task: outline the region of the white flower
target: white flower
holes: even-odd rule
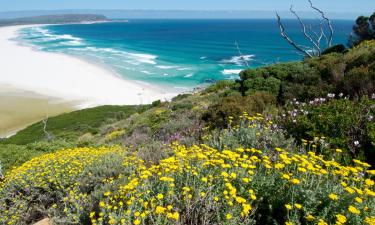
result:
[[[335,96],[335,94],[333,93],[328,93],[327,96],[329,98],[334,98]]]
[[[357,146],[359,146],[359,141],[354,141],[354,145]]]

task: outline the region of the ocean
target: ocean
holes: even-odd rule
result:
[[[106,67],[125,79],[148,83],[178,90],[188,90],[194,87],[211,83],[217,80],[228,79],[237,79],[240,71],[248,67],[253,68],[274,63],[301,60],[302,56],[295,51],[280,35],[276,19],[218,20],[139,20],[119,21],[107,23],[55,25],[25,28],[20,31],[18,40],[39,50],[60,53],[82,58],[96,64]],[[354,21],[334,20],[333,24],[335,30],[334,43],[347,43]],[[294,20],[284,20],[287,33],[297,42],[308,46],[308,44],[302,34],[299,23]],[[308,23],[315,24],[318,22],[310,19]],[[240,57],[239,49],[243,57]]]

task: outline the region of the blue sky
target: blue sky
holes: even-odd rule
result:
[[[249,10],[279,11],[288,10],[289,5],[293,4],[297,10],[309,10],[307,0],[222,0],[187,0],[183,1],[179,0],[0,0],[0,11],[32,10],[73,9],[141,9],[164,10]],[[368,13],[375,10],[375,0],[314,0],[314,3],[326,11],[335,12],[353,12]],[[353,6],[355,2],[355,8]]]

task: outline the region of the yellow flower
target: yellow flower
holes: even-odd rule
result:
[[[140,212],[135,212],[134,215],[136,217],[140,216]]]
[[[167,214],[167,218],[173,219],[177,221],[179,220],[179,213],[177,212],[173,212],[175,213],[169,213]]]
[[[206,183],[207,181],[208,183],[208,179],[206,177],[202,177],[204,178],[201,178],[201,181]]]
[[[360,211],[356,208],[354,206],[350,205],[348,209],[350,213],[351,212],[353,214],[358,214],[356,215],[360,214]]]
[[[291,182],[292,184],[296,185],[300,184],[300,180],[293,178],[295,179],[290,180],[290,184]]]
[[[249,214],[249,213],[252,208],[250,204],[244,204],[242,205],[243,209],[242,211],[245,215]]]
[[[165,212],[166,208],[165,208],[161,206],[157,206],[155,210],[156,215],[157,214],[161,214]]]
[[[288,221],[289,222],[285,222],[285,225],[293,225],[293,223]]]
[[[228,220],[232,219],[232,215],[228,213],[227,215],[226,213],[226,219]]]
[[[137,219],[134,221],[134,225],[138,225],[142,222],[138,219]]]
[[[336,223],[342,224],[346,223],[347,219],[344,215],[340,214],[337,214],[336,217]]]
[[[304,218],[309,222],[316,220],[315,219],[315,217],[310,214]]]
[[[297,203],[293,205],[298,209],[301,209],[302,207],[302,205]]]
[[[206,193],[205,192],[201,192],[200,195],[201,197],[205,197],[206,195]]]
[[[370,225],[374,225],[375,223],[375,216],[370,216],[372,217],[366,217],[364,221],[366,224]]]
[[[283,174],[282,177],[284,179],[289,180],[290,178],[291,177],[287,174]]]
[[[340,149],[336,149],[337,154],[338,153],[342,153],[342,150]]]
[[[373,186],[375,182],[374,181],[370,179],[366,179],[365,182],[366,186]]]
[[[321,219],[320,218],[317,224],[318,225],[328,225],[328,223]]]
[[[361,198],[357,197],[355,199],[356,202],[360,203],[364,202],[363,201]]]
[[[332,200],[335,201],[337,201],[339,198],[336,194],[332,193],[331,194],[330,193],[328,197]]]
[[[288,210],[291,210],[292,208],[293,207],[289,204],[285,204],[285,208]]]
[[[104,193],[104,197],[105,195],[106,197],[110,195],[112,193],[108,191]]]
[[[244,178],[242,179],[244,183],[249,183],[250,181],[250,179],[248,178]]]
[[[158,194],[157,196],[157,200],[158,199],[160,200],[164,198],[164,195],[162,194]]]
[[[112,225],[116,223],[116,222],[113,218],[109,220],[108,223]]]

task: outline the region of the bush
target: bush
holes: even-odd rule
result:
[[[218,81],[214,84],[207,87],[205,89],[203,93],[207,94],[208,93],[212,93],[219,92],[224,90],[229,89],[235,85],[235,82],[228,80],[221,80],[219,81]]]
[[[360,66],[362,67],[358,67],[354,68],[347,72],[347,73],[341,82],[340,87],[341,94],[342,93],[344,93],[349,95],[355,99],[359,99],[363,96],[371,96],[374,92],[375,94],[375,70],[371,70],[367,67]]]
[[[300,62],[282,63],[269,66],[246,70],[240,73],[240,79],[232,88],[241,93],[243,96],[250,95],[257,91],[264,91],[268,92],[276,97],[279,105],[283,105],[288,101],[295,99],[299,101],[305,101],[327,95],[329,93],[343,93],[358,98],[366,95],[368,96],[374,92],[375,80],[375,41],[365,41],[359,45],[345,52],[334,52]],[[341,48],[337,45],[335,48],[327,51],[333,51]]]
[[[185,99],[193,95],[191,94],[180,94],[175,97],[171,99],[173,100],[171,101],[177,101]]]
[[[295,145],[293,139],[286,137],[286,132],[278,128],[277,125],[270,121],[259,115],[254,116],[250,116],[246,113],[241,117],[239,126],[234,126],[224,130],[215,130],[210,133],[206,136],[204,138],[206,144],[215,148],[219,150],[224,150],[228,148],[235,149],[240,147],[247,148],[251,148],[262,149],[269,155],[278,147],[292,151],[294,150]]]
[[[156,100],[158,101],[153,101],[152,103],[152,107],[157,107],[161,105],[161,103],[162,105],[161,100]]]
[[[274,105],[276,101],[275,97],[270,94],[266,92],[256,92],[249,96],[244,97],[235,95],[226,97],[220,99],[218,103],[211,105],[208,109],[203,115],[203,120],[207,122],[214,127],[224,128],[228,126],[229,122],[229,117],[233,117],[235,119],[234,123],[238,124],[239,120],[239,116],[245,112],[252,113],[261,113],[268,107]]]
[[[357,225],[364,224],[373,224],[375,204],[373,187],[375,182],[367,177],[375,175],[374,170],[368,170],[369,165],[357,160],[354,167],[345,167],[334,161],[328,161],[312,152],[295,154],[279,148],[266,152],[253,148],[241,148],[219,151],[206,145],[187,147],[180,145],[171,145],[172,155],[156,164],[150,164],[121,148],[82,148],[65,150],[35,158],[10,172],[0,186],[0,206],[0,224],[30,224],[47,216],[56,224],[72,225],[77,224],[212,224],[308,224],[312,223],[333,224],[344,220],[349,224]]]
[[[325,141],[331,145],[331,148],[337,148],[345,150],[338,160],[342,160],[347,163],[354,158],[359,158],[366,159],[373,165],[375,165],[374,156],[375,158],[375,139],[373,139],[375,132],[375,127],[373,121],[375,114],[375,101],[364,97],[358,102],[351,101],[347,99],[328,99],[322,98],[312,101],[308,104],[304,104],[293,102],[289,105],[287,111],[280,119],[279,124],[298,140],[305,138],[312,140],[316,138],[324,137]],[[316,149],[322,154],[330,158],[334,157],[335,151],[321,151],[324,149]]]
[[[335,45],[326,49],[322,52],[322,55],[325,55],[333,53],[344,53],[346,51],[346,47],[342,44],[337,44],[339,45]]]
[[[171,107],[172,111],[183,110],[189,110],[193,108],[193,104],[190,102],[182,102],[173,104],[172,105]]]

